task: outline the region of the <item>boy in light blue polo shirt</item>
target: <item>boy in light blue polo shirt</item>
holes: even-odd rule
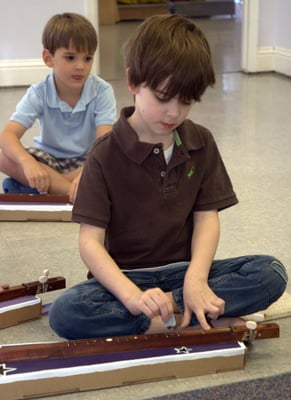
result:
[[[109,131],[116,118],[116,104],[112,86],[99,77],[91,74],[93,59],[97,46],[97,34],[91,23],[83,16],[72,13],[65,13],[60,15],[55,15],[47,23],[42,34],[43,52],[43,59],[46,65],[52,69],[52,74],[48,75],[44,80],[31,86],[18,104],[14,113],[0,135],[0,170],[12,178],[6,178],[3,182],[4,192],[37,193],[52,193],[69,194],[70,202],[74,201],[87,153],[95,139]],[[40,127],[40,135],[34,138],[34,147],[25,148],[21,143],[21,139],[25,132],[34,124],[37,119]]]

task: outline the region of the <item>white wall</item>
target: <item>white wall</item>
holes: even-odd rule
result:
[[[98,31],[98,0],[1,0],[3,10],[0,14],[0,86],[11,86],[28,85],[43,78],[49,71],[41,59],[41,34],[46,21],[54,14],[67,11],[77,12],[88,17]],[[250,72],[275,71],[291,76],[291,0],[244,0],[244,5],[242,31],[242,59],[241,66],[243,71]],[[99,52],[97,51],[93,72],[99,73]]]
[[[274,0],[264,0],[264,3],[260,3],[259,14],[258,37],[258,46],[263,47],[273,45],[275,45],[276,32],[277,16],[277,8]]]
[[[276,49],[275,66],[275,70],[283,73],[291,77],[291,4],[290,0],[277,0],[277,20],[275,42]]]
[[[11,86],[28,85],[41,79],[50,71],[44,64],[41,57],[42,48],[41,39],[42,31],[46,22],[52,15],[68,11],[78,13],[86,16],[93,24],[98,32],[98,2],[90,0],[10,0],[5,2],[5,12],[0,12],[0,86]],[[97,51],[96,59],[93,71],[98,73],[99,55]]]
[[[275,43],[277,47],[291,49],[291,4],[290,0],[276,0],[276,18],[277,22],[276,29]]]
[[[291,4],[290,0],[244,0],[244,7],[243,31],[242,40],[242,69],[247,72],[254,72],[273,71],[291,76]]]

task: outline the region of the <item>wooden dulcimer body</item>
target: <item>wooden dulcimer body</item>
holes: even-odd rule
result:
[[[48,278],[46,282],[42,283],[38,281],[34,281],[22,284],[17,286],[13,286],[3,290],[0,294],[0,302],[15,299],[21,297],[35,295],[49,291],[52,291],[64,288],[66,287],[66,282],[65,277],[59,276],[57,277]]]
[[[0,193],[0,203],[34,203],[57,204],[65,204],[70,203],[68,195],[56,194],[32,194],[4,193]]]
[[[55,359],[69,357],[79,357],[89,355],[123,352],[135,350],[150,349],[168,347],[185,347],[189,346],[250,340],[259,339],[267,339],[279,337],[279,325],[272,323],[266,324],[258,324],[256,328],[251,331],[244,326],[239,326],[228,328],[222,328],[212,329],[205,331],[197,329],[181,331],[174,331],[164,334],[155,334],[92,339],[45,343],[6,345],[0,347],[0,363],[23,360],[46,359]]]
[[[68,195],[56,194],[31,194],[5,193],[0,195],[0,220],[5,221],[72,221],[72,208],[73,206],[70,201]]]

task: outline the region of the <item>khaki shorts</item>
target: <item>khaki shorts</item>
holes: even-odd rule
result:
[[[50,167],[60,173],[67,173],[76,169],[84,165],[87,157],[86,156],[82,157],[67,158],[56,158],[40,149],[33,147],[29,147],[25,149],[38,161],[49,166]]]

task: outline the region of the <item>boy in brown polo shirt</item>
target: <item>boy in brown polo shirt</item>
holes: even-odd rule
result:
[[[219,226],[218,211],[238,203],[231,182],[211,133],[205,128],[186,119],[193,102],[199,101],[206,88],[214,84],[215,79],[208,42],[199,28],[192,21],[177,15],[153,16],[146,20],[128,42],[125,49],[125,58],[128,86],[135,99],[135,105],[122,110],[120,118],[110,133],[99,140],[92,149],[85,166],[73,212],[73,219],[80,224],[80,254],[89,270],[90,279],[68,290],[55,301],[50,312],[50,324],[59,335],[69,339],[162,332],[174,321],[182,329],[199,323],[203,329],[210,329],[210,324],[222,317],[236,317],[266,308],[282,294],[286,286],[287,278],[284,266],[272,256],[248,256],[213,261],[219,240]]]

